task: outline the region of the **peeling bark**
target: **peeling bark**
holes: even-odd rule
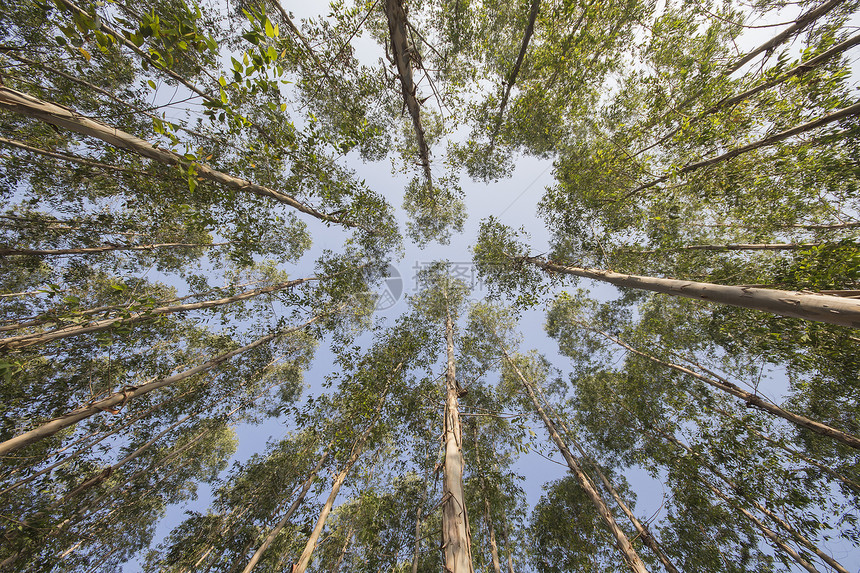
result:
[[[384,8],[388,23],[391,42],[392,54],[400,80],[404,102],[411,116],[416,137],[420,162],[422,166],[428,189],[432,189],[432,176],[430,168],[429,151],[420,117],[420,104],[417,98],[417,87],[413,81],[412,70],[415,48],[410,46],[407,37],[407,17],[400,0],[385,0]]]
[[[447,366],[446,373],[446,401],[444,419],[445,456],[443,470],[442,534],[445,561],[444,566],[446,573],[473,573],[473,568],[468,517],[466,511],[463,478],[464,462],[462,448],[462,429],[459,416],[458,397],[458,390],[455,373],[453,335],[453,323],[449,312],[447,312],[445,325]]]

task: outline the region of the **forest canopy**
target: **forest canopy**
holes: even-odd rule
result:
[[[857,571],[860,563],[860,101],[857,90],[858,0],[524,0],[335,0],[327,7],[265,1],[0,0],[0,571],[323,572],[694,572]],[[552,174],[545,188],[502,207],[501,184],[536,164]],[[415,288],[404,297],[400,274],[416,262]],[[543,480],[531,468],[562,467]],[[463,260],[475,279],[463,281]]]

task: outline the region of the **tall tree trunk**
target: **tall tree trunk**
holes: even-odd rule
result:
[[[800,16],[792,25],[752,50],[731,64],[729,64],[723,72],[716,75],[712,81],[719,81],[725,79],[761,53],[770,51],[788,40],[803,29],[828,12],[844,2],[846,0],[830,0]],[[672,112],[677,114],[677,110],[683,110],[690,104],[700,98],[707,88],[702,88],[697,90],[683,101],[672,107]],[[646,125],[644,129],[651,128],[668,115],[668,113],[657,120],[653,120]],[[635,156],[659,144],[662,140],[638,151]]]
[[[764,400],[756,394],[744,390],[723,378],[716,380],[700,374],[686,367],[664,361],[654,356],[636,349],[617,338],[609,334],[589,326],[585,323],[577,321],[579,325],[586,329],[599,334],[621,346],[631,352],[674,370],[691,376],[713,387],[742,399],[748,404],[774,415],[782,418],[792,423],[856,449],[860,449],[860,438],[846,432],[831,427],[819,422],[783,409],[773,403]]]
[[[387,18],[393,59],[397,69],[401,85],[403,99],[412,119],[420,160],[428,188],[432,188],[432,177],[429,158],[429,150],[420,116],[420,105],[417,98],[417,87],[413,81],[412,70],[412,61],[417,58],[416,47],[410,45],[407,36],[407,17],[402,5],[402,0],[384,0],[384,10]]]
[[[68,456],[33,474],[19,480],[0,491],[0,496],[31,481],[36,478],[72,461],[84,453],[91,451],[94,446],[111,436],[129,427],[136,422],[163,407],[191,393],[191,388],[180,394],[172,397],[151,407],[115,428],[105,433],[86,445],[80,448]]]
[[[330,453],[330,449],[326,449],[308,477],[303,484],[302,489],[293,503],[281,519],[270,532],[251,558],[241,573],[250,573],[260,560],[268,548],[289,521],[304,499],[307,493],[310,489],[322,466]]]
[[[481,486],[481,494],[484,504],[484,514],[488,532],[492,564],[495,573],[500,573],[500,563],[493,521],[492,518],[490,504],[487,495],[487,484],[484,475],[480,457],[478,425],[476,423],[474,432],[475,462],[475,468],[478,473]]]
[[[318,276],[279,283],[266,287],[251,290],[228,297],[187,304],[157,307],[143,311],[131,313],[127,316],[121,316],[100,320],[81,326],[69,326],[46,332],[14,336],[0,339],[0,349],[4,348],[15,349],[80,335],[103,331],[115,326],[121,325],[125,326],[150,320],[155,317],[182,312],[187,312],[227,305],[256,297],[265,294],[281,291],[310,281],[321,280]]]
[[[484,496],[484,503],[485,517],[488,529],[491,554],[491,559],[493,567],[494,573],[501,573],[500,568],[500,562],[494,527],[490,511],[490,505],[488,499]]]
[[[288,332],[298,330],[307,326],[318,320],[322,315],[317,315],[301,325],[264,336],[245,346],[223,354],[205,363],[186,371],[138,386],[130,387],[83,407],[79,408],[10,439],[0,443],[0,455],[4,455],[22,447],[53,435],[62,429],[72,426],[85,419],[104,411],[110,411],[121,407],[130,400],[158,389],[207,371],[247,351],[262,345]]]
[[[724,77],[729,75],[738,70],[758,55],[771,50],[789,39],[819,18],[845,1],[846,0],[830,0],[812,9],[798,17],[793,24],[777,35],[752,50],[728,67],[723,73]]]
[[[458,390],[455,374],[453,334],[453,322],[446,302],[446,318],[445,327],[447,366],[446,373],[446,404],[444,414],[444,429],[445,453],[443,473],[442,533],[445,572],[450,573],[473,573],[469,526],[465,503],[463,476],[464,461],[462,449],[462,429],[459,416]]]
[[[795,250],[808,249],[822,246],[828,243],[736,243],[734,244],[706,244],[688,245],[658,249],[639,250],[623,249],[623,252],[637,254],[651,254],[661,252],[672,252],[688,250],[721,251],[734,251],[767,250],[771,251],[782,250]]]
[[[815,554],[839,573],[848,573],[847,569],[829,555],[820,549],[810,540],[794,527],[765,506],[744,494],[740,494],[744,499],[759,511],[770,519],[807,549]],[[667,436],[667,440],[684,450],[687,454],[700,460],[709,471],[735,491],[740,492],[744,491],[740,485],[726,475],[711,463],[703,459],[701,454],[679,440]],[[704,478],[700,477],[700,481],[720,497],[739,509],[759,527],[768,539],[778,544],[781,549],[786,549],[778,541],[773,533],[768,534],[765,528],[758,519],[722,494],[717,492],[714,486]],[[788,553],[796,559],[789,547]]]
[[[802,319],[860,328],[860,301],[827,295],[807,294],[783,290],[721,285],[691,281],[624,274],[611,271],[561,265],[534,257],[524,257],[526,261],[550,273],[562,273],[601,281],[619,286],[708,301]]]
[[[733,501],[710,483],[702,482],[717,496],[741,513],[757,527],[767,539],[771,541],[775,546],[792,557],[796,563],[800,565],[810,573],[820,573],[814,566],[801,556],[793,548],[789,546],[773,531],[766,526],[757,518],[739,504]]]
[[[637,573],[647,573],[647,569],[626,535],[617,524],[614,517],[602,497],[569,450],[560,436],[554,424],[546,414],[529,382],[521,372],[500,339],[499,343],[505,357],[518,377],[531,400],[538,414],[580,485],[591,500],[600,515],[609,528],[623,557],[632,570]]]
[[[767,89],[775,86],[795,76],[806,74],[826,61],[860,43],[860,35],[856,35],[808,60],[802,61],[792,68],[770,80],[761,83],[737,95],[724,98],[685,123],[673,129],[658,140],[634,154],[638,155],[663,143],[682,130],[700,121],[709,115],[737,104]]]
[[[116,471],[131,461],[137,458],[162,437],[192,417],[191,413],[178,420],[163,430],[123,459],[83,481],[64,495],[50,504],[45,511],[49,511],[56,508],[65,503],[74,496],[81,494],[105,481]],[[33,521],[35,516],[28,520]]]
[[[163,61],[155,59],[146,51],[137,46],[121,32],[114,29],[96,14],[90,14],[69,0],[59,0],[57,5],[63,4],[71,11],[93,21],[97,27],[113,37],[133,52],[150,66],[171,78],[205,100],[218,106],[222,105],[220,100],[199,88],[193,83],[169,67],[165,66]],[[277,145],[277,141],[260,125],[252,122],[251,127],[271,144]]]
[[[803,461],[808,464],[829,475],[846,486],[860,493],[860,484],[857,483],[837,472],[828,466],[817,461],[788,446],[784,443],[764,434],[748,424],[730,412],[711,404],[706,403],[700,399],[699,400],[703,407],[708,408],[741,425],[752,434],[765,441],[771,445],[782,450],[792,457]]]
[[[735,491],[740,492],[743,499],[774,521],[777,525],[790,534],[799,542],[840,573],[848,573],[844,567],[830,556],[815,545],[799,531],[766,507],[741,492],[745,491],[735,482],[702,456],[702,454],[679,440],[673,435],[664,430],[638,418],[638,417],[617,394],[613,393],[618,399],[617,403],[644,426],[642,430],[644,434],[655,440],[657,439],[649,429],[653,429],[662,436],[664,440],[672,444],[700,462],[705,468]],[[746,511],[745,516],[749,517],[770,540],[776,542],[765,530],[753,516]],[[709,488],[714,489],[712,484],[700,476],[699,481]],[[783,545],[777,545],[782,549]]]
[[[426,479],[423,483],[422,492],[419,504],[417,508],[415,530],[415,540],[413,554],[412,567],[411,569],[412,573],[417,573],[418,571],[420,551],[422,515],[424,504],[426,500],[427,486]]]
[[[113,146],[129,150],[154,161],[167,165],[186,165],[190,162],[179,154],[169,150],[157,147],[151,143],[119,129],[89,118],[59,105],[40,100],[32,96],[0,85],[0,108],[33,118],[87,136],[99,139]],[[196,174],[204,179],[229,188],[273,199],[325,222],[342,224],[346,226],[357,226],[355,223],[319,212],[287,194],[222,172],[197,163],[193,163]]]
[[[336,476],[329,495],[320,513],[315,526],[297,563],[291,573],[304,573],[311,560],[312,555],[341,487],[353,466],[359,458],[371,433],[376,426],[382,414],[382,408],[392,381],[390,376],[378,401],[374,417],[360,436],[355,441],[352,449],[352,453],[340,473]],[[395,368],[392,374],[392,378],[404,363],[400,362]]]
[[[645,545],[655,554],[668,573],[680,573],[676,566],[670,560],[646,525],[641,522],[620,495],[595,460],[588,456],[583,448],[570,431],[562,417],[555,410],[543,394],[542,390],[538,388],[544,402],[553,412],[570,441],[571,440],[583,459],[587,459],[605,488],[615,501],[618,506],[628,518]]]
[[[62,307],[45,310],[39,314],[24,318],[11,319],[17,321],[0,327],[0,332],[22,329],[48,323],[56,322],[56,314],[61,313]],[[262,282],[263,281],[252,281],[239,284],[231,284],[224,287],[220,287],[199,293],[195,293],[176,298],[158,301],[154,304],[163,305],[184,301],[192,298],[210,295],[216,292],[236,288],[241,288]],[[119,311],[130,312],[131,301],[126,304],[103,305],[74,312],[73,317],[77,319],[99,313],[106,313],[110,311]]]
[[[135,169],[102,163],[87,159],[73,154],[56,152],[35,147],[23,142],[0,137],[0,144],[20,149],[48,157],[99,169],[103,171],[141,175],[140,171]],[[74,230],[74,228],[50,227],[53,230],[61,229],[66,230]],[[5,219],[10,216],[4,216]]]
[[[506,518],[505,518],[503,523],[504,527],[503,531],[504,537],[504,541],[507,555],[508,573],[515,573],[513,561],[513,554],[510,543],[510,539],[508,522]]]

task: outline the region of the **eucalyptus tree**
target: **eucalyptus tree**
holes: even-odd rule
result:
[[[445,568],[453,573],[472,572],[473,568],[471,537],[464,490],[464,445],[459,403],[460,396],[468,390],[457,380],[454,340],[454,323],[458,318],[466,291],[463,282],[451,278],[445,263],[437,263],[420,275],[423,288],[411,301],[415,308],[430,322],[444,328],[445,358],[444,394],[445,400],[443,431],[444,450],[443,475],[443,495],[441,503],[442,519],[442,534]]]
[[[850,3],[825,2],[806,8],[794,26],[774,36],[765,49],[749,52],[759,55],[760,65],[743,75],[732,74],[744,60],[729,53],[728,47],[743,31],[741,16],[752,18],[767,14],[771,6],[762,6],[745,15],[731,6],[691,9],[671,3],[655,21],[640,55],[646,66],[627,75],[622,84],[568,145],[560,147],[555,184],[545,195],[539,207],[554,235],[551,258],[569,266],[606,268],[627,273],[662,274],[679,278],[731,284],[777,284],[761,270],[779,266],[803,245],[830,247],[849,237],[837,228],[815,232],[803,226],[854,221],[858,207],[846,177],[856,153],[852,119],[859,109],[851,91],[846,50],[855,44],[845,18],[857,7]],[[800,57],[793,56],[791,42],[803,43]],[[799,287],[784,279],[780,283],[790,289]]]
[[[779,446],[779,441],[768,437],[794,433],[760,412],[770,412],[771,403],[752,411],[740,408],[708,390],[708,381],[692,369],[701,369],[709,376],[728,382],[690,353],[698,349],[709,355],[707,340],[699,342],[694,325],[667,324],[665,314],[658,317],[646,306],[641,322],[635,323],[614,311],[566,295],[558,299],[549,315],[548,328],[565,354],[587,363],[572,380],[575,389],[574,414],[606,452],[627,452],[624,459],[641,462],[655,473],[665,466],[671,481],[676,479],[669,521],[671,525],[660,532],[672,541],[665,551],[683,562],[687,561],[676,552],[685,545],[690,551],[693,542],[682,539],[684,535],[699,536],[710,526],[678,528],[679,520],[692,519],[700,506],[731,514],[741,529],[725,538],[739,540],[740,531],[759,532],[778,548],[777,557],[785,563],[794,562],[807,569],[815,569],[807,557],[813,555],[836,570],[846,570],[819,545],[836,526],[830,520],[856,495],[845,489],[848,499],[832,494],[837,483],[844,488],[845,478],[837,471],[822,473],[816,460],[797,456],[798,452]],[[622,371],[617,373],[600,366],[610,341],[620,343],[629,352]],[[611,323],[613,328],[645,350],[639,350],[611,335],[594,326],[597,321]],[[689,425],[695,425],[697,442],[688,446],[678,438]],[[810,465],[800,474],[794,466],[800,459]],[[689,366],[679,368],[664,358],[668,356]],[[831,450],[845,457],[844,447],[831,445]],[[728,367],[740,357],[727,357],[723,367]],[[756,383],[755,392],[767,395],[768,390]],[[611,426],[628,428],[624,433],[610,430]],[[751,555],[749,541],[743,552]],[[717,507],[722,499],[729,507]],[[707,542],[719,552],[714,540]],[[719,560],[708,566],[718,568]],[[744,372],[738,364],[733,370]],[[761,373],[748,367],[744,371]],[[828,484],[836,476],[843,478]],[[811,489],[811,480],[819,484]]]
[[[270,443],[265,452],[255,455],[245,464],[236,464],[217,490],[213,506],[206,514],[192,513],[181,524],[177,525],[161,545],[148,554],[145,570],[179,571],[204,567],[217,571],[239,570],[248,563],[249,552],[257,554],[256,546],[264,536],[269,542],[258,559],[272,567],[292,551],[299,550],[301,524],[294,516],[298,509],[301,515],[307,515],[307,509],[301,509],[306,483],[319,473],[327,456],[321,434],[307,430]],[[281,520],[281,514],[294,518],[278,529],[273,538],[268,540],[269,527],[274,520]]]
[[[628,567],[608,538],[603,533],[605,525],[585,492],[574,476],[567,476],[544,486],[544,494],[535,506],[532,512],[528,539],[530,543],[530,558],[536,570],[540,572],[559,571],[627,571]]]

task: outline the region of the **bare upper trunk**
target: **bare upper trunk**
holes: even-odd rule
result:
[[[271,544],[280,532],[285,526],[303,501],[307,493],[310,489],[329,453],[327,449],[321,457],[309,476],[305,481],[299,494],[280,521],[273,528],[251,558],[241,573],[250,573],[255,567]]]
[[[787,420],[797,425],[819,434],[836,440],[855,449],[860,449],[860,438],[817,421],[783,409],[773,403],[766,401],[756,394],[746,391],[734,384],[723,378],[713,379],[703,375],[683,366],[668,362],[634,348],[614,336],[588,326],[584,323],[578,323],[583,327],[600,334],[631,352],[674,370],[687,374],[711,386],[740,398],[750,405]]]
[[[412,70],[412,62],[417,56],[416,47],[411,45],[407,36],[407,17],[400,0],[385,0],[384,8],[388,22],[393,60],[396,65],[401,85],[403,99],[412,119],[420,160],[428,187],[432,187],[432,175],[430,170],[429,151],[420,117],[420,105],[417,98],[417,87],[413,81]]]
[[[446,349],[447,359],[446,382],[446,400],[444,424],[445,457],[443,471],[442,536],[446,573],[473,573],[469,527],[464,495],[463,476],[464,461],[462,449],[462,431],[459,417],[458,392],[455,375],[453,340],[453,325],[450,313],[446,313]]]
[[[525,257],[527,261],[551,273],[563,273],[598,280],[619,286],[720,303],[738,307],[753,309],[780,315],[852,327],[860,329],[860,301],[839,297],[781,290],[716,284],[618,273],[606,270],[583,268],[561,265],[534,257]]]
[[[123,131],[87,117],[59,105],[40,100],[32,96],[0,85],[0,109],[4,109],[88,136],[97,138],[113,146],[129,150],[154,161],[168,165],[184,165],[190,163],[182,155],[156,146],[149,142]],[[219,171],[195,162],[193,166],[198,176],[229,188],[273,199],[323,221],[355,226],[353,223],[317,211],[286,194]]]

